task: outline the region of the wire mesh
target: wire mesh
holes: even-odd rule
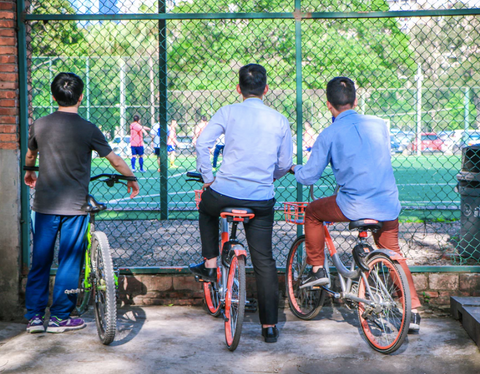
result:
[[[184,19],[161,21],[144,19],[128,20],[29,20],[29,89],[32,121],[57,109],[49,91],[50,82],[60,71],[71,71],[81,76],[85,83],[84,99],[79,114],[100,128],[116,152],[130,164],[130,125],[134,115],[139,115],[142,124],[149,128],[145,138],[145,173],[137,173],[141,188],[140,196],[130,201],[124,189],[92,185],[91,194],[108,203],[109,210],[97,216],[97,228],[109,236],[116,267],[152,266],[183,266],[200,259],[200,242],[194,191],[201,186],[186,182],[185,172],[195,169],[195,137],[219,108],[240,100],[235,90],[238,68],[247,63],[258,62],[266,67],[270,89],[264,102],[285,115],[290,121],[294,143],[295,159],[308,160],[316,136],[332,122],[325,105],[325,85],[333,76],[348,75],[357,83],[358,112],[383,118],[390,130],[392,161],[403,208],[400,217],[400,245],[411,265],[477,264],[480,260],[480,242],[478,236],[479,202],[477,195],[480,168],[461,169],[478,162],[474,156],[466,160],[465,151],[480,143],[480,20],[479,16],[439,16],[415,17],[415,11],[422,9],[447,9],[444,1],[355,1],[347,3],[306,0],[300,2],[303,12],[350,12],[412,10],[411,16],[400,18],[346,18],[302,19],[300,35],[296,34],[294,19],[217,18],[195,19],[196,13],[254,13],[293,12],[295,1],[163,1],[38,1],[31,2],[29,14],[140,14],[158,13],[160,8],[169,13],[188,13]],[[299,232],[295,226],[284,222],[283,201],[308,201],[308,189],[297,186],[291,175],[276,182],[276,217],[274,231],[275,256],[280,267],[284,266],[289,247]],[[348,256],[355,238],[345,224],[335,224],[329,228],[337,246]],[[333,195],[334,181],[320,180],[316,186],[316,197]],[[106,160],[94,157],[91,174],[114,171]],[[301,63],[301,101],[297,96],[296,62]],[[167,134],[158,135],[157,127],[165,117]],[[301,57],[294,48],[299,35],[301,39]],[[476,1],[461,5],[471,9],[480,7]],[[221,146],[217,155],[217,170],[222,160]],[[303,144],[297,147],[297,131]],[[460,3],[453,3],[453,9],[460,9]],[[297,105],[301,105],[301,115],[297,116]]]

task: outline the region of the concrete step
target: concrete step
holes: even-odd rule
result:
[[[455,296],[450,298],[451,304],[451,311],[453,318],[459,320],[469,336],[473,339],[476,344],[480,347],[480,297],[461,297]]]

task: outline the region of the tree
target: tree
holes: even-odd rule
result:
[[[421,65],[425,76],[424,85],[431,89],[448,87],[469,88],[470,96],[476,110],[476,127],[480,127],[480,78],[480,20],[478,16],[458,16],[456,17],[434,17],[417,20],[411,31],[413,37],[412,41],[416,51],[417,59]],[[436,94],[441,98],[436,100],[437,103],[447,106],[453,102],[462,107],[463,91],[454,92],[451,90]],[[456,121],[448,126],[452,129],[464,127],[462,122]],[[452,6],[457,9],[468,7],[459,1]]]
[[[32,21],[29,23],[30,29],[30,45],[33,56],[49,56],[72,55],[82,55],[86,52],[83,48],[84,35],[83,30],[79,29],[77,23],[73,21],[66,22],[64,21]],[[32,0],[28,11],[33,14],[71,14],[75,12],[68,0],[51,0],[47,1],[37,0]]]

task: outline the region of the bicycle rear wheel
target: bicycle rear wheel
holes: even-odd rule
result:
[[[95,316],[98,335],[103,344],[108,345],[114,340],[116,332],[117,313],[116,302],[116,291],[115,278],[109,244],[106,235],[102,232],[94,232],[92,235],[92,245],[91,249],[93,277],[94,312]]]
[[[219,316],[221,311],[220,295],[218,282],[203,282],[204,298],[204,302],[207,312],[211,315],[215,317]],[[217,280],[221,278],[218,276],[219,268],[217,270]]]
[[[322,289],[316,289],[308,288],[300,289],[301,281],[308,275],[306,259],[305,234],[295,240],[290,250],[287,261],[286,276],[286,292],[288,299],[290,308],[294,315],[301,319],[308,320],[312,319],[318,315],[324,303],[326,296],[326,292]]]
[[[231,261],[227,283],[227,290],[225,300],[225,335],[227,347],[230,351],[234,351],[237,347],[240,340],[244,317],[245,310],[246,292],[245,258],[246,257],[242,255],[238,257],[234,255]]]
[[[371,301],[374,305],[367,305],[359,301],[358,316],[362,332],[369,344],[374,350],[386,354],[396,351],[403,343],[407,335],[411,314],[411,306],[410,293],[407,280],[404,272],[400,265],[383,254],[378,254],[371,257],[367,263],[370,270],[364,274],[365,278],[361,277],[359,281],[358,297]]]

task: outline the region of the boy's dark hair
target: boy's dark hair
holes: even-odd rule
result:
[[[140,119],[139,115],[134,115],[133,120],[135,121],[133,122],[138,122]]]
[[[342,107],[348,105],[353,106],[356,98],[356,91],[354,82],[350,79],[346,77],[336,77],[328,82],[326,91],[327,99],[334,108],[338,110]]]
[[[81,78],[74,73],[70,73],[62,72],[57,75],[54,79],[51,84],[51,90],[52,94],[57,102],[59,106],[68,107],[75,106],[83,92],[84,84]]]
[[[242,95],[246,97],[253,96],[262,96],[267,83],[266,69],[262,65],[252,63],[244,66],[240,68],[239,73],[239,84]]]
[[[206,122],[207,121],[207,117],[204,115],[202,115],[201,118],[201,120]]]

